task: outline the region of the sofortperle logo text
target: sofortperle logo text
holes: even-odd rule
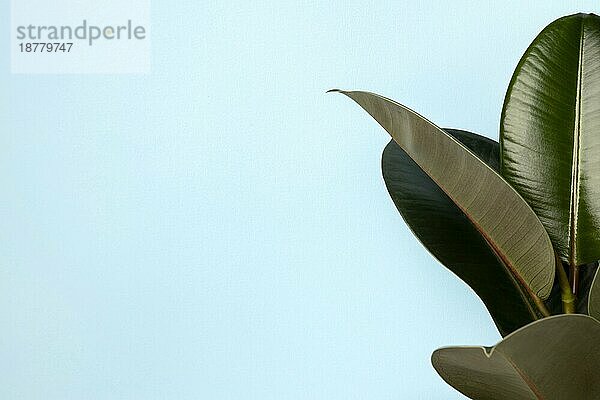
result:
[[[16,39],[20,41],[52,42],[61,41],[59,42],[72,41],[84,41],[91,47],[96,41],[103,40],[109,41],[122,40],[145,40],[147,33],[146,27],[142,25],[135,25],[131,19],[124,24],[106,25],[101,26],[90,24],[84,19],[82,24],[76,26],[68,25],[21,25],[16,28]]]

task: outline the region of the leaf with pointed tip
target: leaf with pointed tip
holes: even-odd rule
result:
[[[435,369],[446,382],[465,395],[475,400],[535,400],[558,399],[596,400],[600,397],[600,380],[596,378],[600,367],[600,323],[594,319],[584,315],[569,314],[550,317],[535,322],[514,332],[492,348],[478,347],[449,347],[436,350],[432,356],[432,363]]]
[[[409,156],[395,141],[391,140],[384,150],[382,157],[382,172],[389,193],[400,213],[414,234],[429,251],[443,264],[469,285],[482,300],[488,309],[502,337],[540,317],[526,291],[522,289],[508,268],[496,254],[485,238],[461,210]],[[492,140],[463,130],[443,129],[460,142],[494,170],[499,170],[499,144]]]
[[[551,23],[536,37],[521,59],[512,77],[505,99],[501,119],[500,139],[502,158],[502,174],[533,208],[546,228],[556,249],[564,260],[575,266],[600,260],[600,136],[597,132],[600,128],[600,17],[592,14],[578,14],[561,18]]]
[[[342,93],[354,100],[372,116],[392,137],[398,144],[462,211],[486,240],[498,256],[531,295],[545,299],[549,296],[554,279],[555,261],[553,250],[548,236],[536,215],[518,193],[495,172],[469,150],[438,127],[410,109],[381,96],[372,93],[355,91]]]

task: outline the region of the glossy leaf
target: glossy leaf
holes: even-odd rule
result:
[[[456,140],[435,125],[413,111],[397,103],[376,94],[356,92],[342,92],[363,107],[392,137],[398,144],[465,214],[515,276],[527,290],[543,299],[549,297],[554,277],[554,253],[548,236],[536,215],[514,189],[509,185],[492,169]]]
[[[384,150],[382,158],[382,172],[389,193],[400,213],[417,238],[436,258],[470,286],[482,300],[488,309],[498,329],[503,336],[541,317],[527,297],[527,292],[522,289],[508,268],[496,254],[483,235],[461,210],[409,156],[395,141],[391,140]],[[443,129],[460,142],[494,170],[499,170],[499,144],[492,140],[466,131],[447,129]]]
[[[594,319],[584,315],[571,314],[555,316],[537,321],[512,333],[492,348],[478,347],[453,347],[438,349],[432,354],[432,365],[446,382],[470,398],[477,400],[529,400],[562,399],[595,400],[600,398],[600,380],[597,375],[600,370],[600,323]]]
[[[600,18],[592,14],[578,14],[559,19],[545,28],[525,52],[514,73],[507,92],[501,118],[501,130],[502,174],[517,190],[532,207],[546,228],[560,256],[572,265],[580,265],[600,259]]]

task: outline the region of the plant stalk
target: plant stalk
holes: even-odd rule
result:
[[[549,317],[552,315],[551,314],[544,302],[541,298],[534,294],[533,295],[533,299],[538,309],[542,314],[544,317]]]
[[[575,301],[576,297],[572,291],[572,287],[570,283],[560,257],[556,254],[556,267],[557,275],[561,292],[561,297],[564,314],[572,314],[576,312]]]

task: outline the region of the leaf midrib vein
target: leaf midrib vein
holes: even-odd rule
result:
[[[518,367],[517,363],[515,363],[509,355],[499,351],[502,356],[517,373],[525,384],[530,390],[535,397],[539,400],[544,400],[544,398],[537,387],[527,374]]]
[[[580,170],[580,151],[581,129],[581,102],[582,80],[584,49],[584,18],[581,19],[580,36],[579,51],[578,70],[575,107],[574,132],[571,187],[570,200],[570,214],[569,251],[569,264],[575,267],[577,258],[576,255],[576,242],[578,215],[580,196],[579,192]]]

